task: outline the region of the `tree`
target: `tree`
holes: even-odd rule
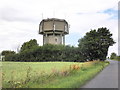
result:
[[[115,43],[112,37],[112,35],[109,30],[110,29],[104,28],[99,28],[98,30],[98,34],[99,38],[98,36],[99,41],[99,45],[98,43],[99,49],[101,49],[101,53],[102,52],[99,58],[102,56],[104,57],[100,59],[105,59],[107,55],[109,46],[111,46]]]
[[[16,54],[15,51],[5,50],[1,52],[1,56],[2,55],[5,57],[1,59],[6,60],[6,58],[12,56]]]
[[[15,54],[15,51],[14,51],[5,50],[1,52],[1,55],[6,56],[10,55]]]
[[[22,51],[33,49],[33,48],[38,46],[37,41],[36,39],[31,40],[33,39],[30,40],[30,41],[23,43],[22,48],[21,46],[20,52],[24,52]]]
[[[109,29],[105,28],[101,27],[103,28],[98,28],[98,30],[94,30],[96,29],[89,31],[91,32],[87,32],[85,36],[82,38],[78,40],[79,44],[78,43],[79,49],[80,50],[82,55],[83,55],[84,59],[89,60],[97,60],[95,59],[105,60],[107,55],[109,46],[111,46],[115,43],[112,38],[112,34],[110,33]]]
[[[117,54],[113,52],[114,53],[111,53],[110,59],[116,59],[117,55]]]

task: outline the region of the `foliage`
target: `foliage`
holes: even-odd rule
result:
[[[5,50],[3,51],[2,51],[1,55],[5,55],[6,56],[10,54],[15,54],[15,52],[13,51]]]
[[[116,60],[120,61],[120,56],[116,56]]]
[[[119,57],[116,53],[112,52],[114,53],[111,53],[110,59],[113,60],[115,60],[120,61],[120,55]]]
[[[20,52],[24,52],[23,51],[31,49],[38,46],[37,41],[36,39],[31,39],[30,41],[23,43],[22,48],[21,46]]]
[[[86,35],[82,38],[78,40],[79,44],[78,43],[79,49],[85,60],[98,60],[96,59],[105,60],[106,58],[109,46],[111,46],[115,43],[112,38],[112,34],[110,33],[109,29],[105,28],[101,27],[103,28],[98,28],[98,30],[91,30],[91,31],[86,33]]]
[[[110,59],[115,59],[117,55],[117,54],[113,52],[114,53],[111,53]]]
[[[4,57],[11,55],[15,55],[15,52],[13,51],[7,50],[5,50],[1,52],[1,55],[6,56]]]
[[[3,88],[53,88],[51,87],[58,88],[74,88],[79,86],[83,84],[88,80],[90,80],[93,76],[104,68],[108,63],[104,62],[94,61],[90,62],[81,63],[65,62],[46,62],[48,63],[41,62],[37,63],[31,62],[20,62],[22,63],[14,62],[8,62],[10,63],[3,62],[4,65],[2,75],[3,73]],[[48,73],[45,72],[47,71],[40,71],[40,70],[43,66],[46,67],[50,66],[48,65],[52,66],[47,70]],[[59,66],[64,64],[67,68],[64,68],[64,66]],[[56,69],[54,66],[54,69],[52,68],[54,64],[55,66],[56,64]],[[25,67],[26,64],[29,67]],[[36,65],[38,66],[40,67],[36,67]],[[61,69],[58,68],[62,67],[61,68]],[[12,70],[10,69],[13,68]],[[7,77],[9,76],[10,78]],[[70,83],[67,82],[69,81]],[[19,68],[20,67],[22,68]],[[21,71],[23,72],[20,72]]]
[[[53,45],[47,44],[43,46],[39,46],[29,49],[25,50],[17,54],[9,56],[4,59],[7,61],[21,61],[30,62],[33,61],[31,62],[36,62],[40,61],[38,62],[47,61],[64,61],[73,62],[77,62],[81,60],[82,61],[79,51],[77,47],[70,46],[58,45]]]

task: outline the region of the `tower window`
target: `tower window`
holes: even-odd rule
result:
[[[55,39],[55,42],[57,42],[57,39]]]

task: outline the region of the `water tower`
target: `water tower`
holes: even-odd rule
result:
[[[57,44],[57,45],[61,44],[65,45],[65,35],[68,34],[69,34],[69,27],[67,21],[63,19],[51,18],[47,18],[49,19],[44,19],[40,22],[39,27],[39,34],[42,34],[43,36],[43,45],[46,44]]]

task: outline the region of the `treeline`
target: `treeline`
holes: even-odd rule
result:
[[[1,55],[5,55],[5,61],[24,61],[29,62],[33,61],[35,62],[52,61],[61,61],[78,62],[85,61],[100,60],[105,60],[107,55],[109,46],[111,46],[115,43],[112,37],[112,35],[109,30],[110,29],[104,28],[99,28],[96,30],[91,30],[91,31],[86,33],[86,35],[82,38],[78,40],[78,47],[71,46],[57,45],[49,45],[47,44],[43,46],[39,46],[37,42],[38,41],[34,39],[24,43],[23,44],[20,49],[19,53],[13,53],[13,52],[6,55],[4,54]],[[4,52],[5,54],[5,51],[1,52],[3,53]]]
[[[46,44],[47,45],[34,47],[33,48],[25,50],[21,52],[20,53],[7,55],[5,58],[6,61],[19,61],[23,62],[21,61],[30,62],[32,61],[37,62],[41,62],[46,61],[44,62],[49,61],[63,61],[74,62],[78,62],[86,60],[82,58],[81,59],[82,55],[77,47],[69,46],[58,45],[54,45]]]

